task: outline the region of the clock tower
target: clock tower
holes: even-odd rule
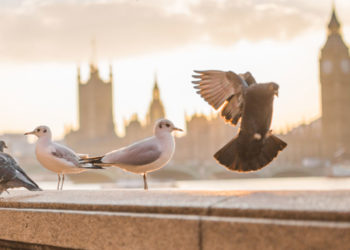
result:
[[[334,6],[333,7],[331,19],[328,25],[328,31],[327,40],[324,46],[321,50],[319,62],[320,66],[321,101],[322,109],[322,134],[324,155],[330,158],[332,158],[336,152],[343,151],[350,153],[350,60],[348,48],[343,40],[341,32],[341,27],[336,14]]]

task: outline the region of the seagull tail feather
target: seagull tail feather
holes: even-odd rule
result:
[[[94,164],[102,163],[101,159],[104,157],[100,156],[98,157],[96,157],[84,158],[79,161],[81,165],[81,168],[92,169],[105,169],[102,167]]]
[[[79,159],[81,160],[79,162],[83,164],[88,163],[94,164],[95,163],[102,163],[102,161],[101,161],[103,157],[104,156],[100,156],[96,157],[92,157]]]

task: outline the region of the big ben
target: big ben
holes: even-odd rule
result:
[[[350,61],[348,48],[343,40],[341,32],[341,26],[336,14],[335,8],[333,7],[331,19],[328,25],[328,31],[327,40],[324,46],[321,50],[320,59],[319,58],[320,68],[321,100],[322,112],[322,128],[323,150],[323,154],[331,160],[338,152],[345,152],[350,153]]]

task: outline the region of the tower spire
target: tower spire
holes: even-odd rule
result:
[[[91,44],[91,64],[95,64],[96,62],[96,38],[94,37],[92,37]]]
[[[159,90],[157,77],[157,73],[155,72],[154,76],[154,80],[153,95],[153,100],[159,100]]]
[[[77,71],[77,79],[79,85],[81,82],[80,66],[78,64]]]
[[[90,61],[91,59],[90,66],[90,73],[94,73],[97,72],[96,59],[96,40],[94,36],[93,35],[91,42],[91,57]]]
[[[331,19],[328,25],[328,27],[329,33],[334,34],[336,34],[340,32],[340,24],[337,17],[335,7],[335,3],[333,0],[332,5],[332,12]]]
[[[112,84],[113,80],[113,76],[112,65],[110,62],[109,69],[109,78],[111,79],[109,79]]]

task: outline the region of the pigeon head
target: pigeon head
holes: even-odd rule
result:
[[[3,152],[4,148],[7,148],[7,146],[5,142],[5,141],[0,140],[0,152]]]
[[[165,119],[159,119],[155,124],[154,131],[157,136],[157,134],[170,133],[174,131],[183,131],[182,129],[175,127],[173,123],[169,120]]]
[[[279,85],[276,83],[272,82],[267,85],[270,87],[268,87],[271,92],[278,97]]]
[[[47,126],[41,125],[43,126],[40,126],[36,127],[33,131],[25,133],[25,135],[29,135],[31,134],[35,135],[39,138],[44,137],[51,137],[51,131],[49,127]]]

